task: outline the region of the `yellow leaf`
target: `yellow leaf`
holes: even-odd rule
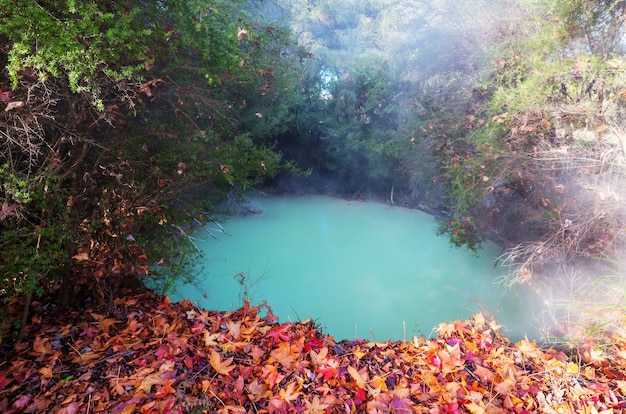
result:
[[[363,358],[366,354],[367,356],[366,352],[361,351],[360,347],[358,345],[356,349],[356,350],[353,351],[353,353],[359,360]]]
[[[219,347],[220,349],[223,353],[236,352],[243,348],[249,344],[249,342],[234,342],[230,341],[220,344]]]
[[[161,385],[164,383],[162,378],[161,378],[159,373],[154,373],[156,374],[149,375],[142,380],[138,388],[142,389],[146,394],[149,394],[153,385]]]
[[[238,28],[237,31],[237,38],[240,43],[248,33],[248,31],[244,28]]]
[[[543,354],[538,348],[537,344],[534,342],[529,342],[526,340],[521,340],[516,346],[518,349],[521,356],[529,358],[540,358]]]
[[[356,382],[358,387],[362,388],[366,388],[367,380],[367,378],[365,378],[361,375],[357,369],[351,366],[348,366],[347,370],[351,376]]]
[[[475,414],[483,414],[486,412],[484,408],[473,402],[468,403],[470,404],[465,404],[464,406],[470,413]]]
[[[210,359],[210,363],[214,370],[218,373],[224,375],[228,375],[230,371],[236,367],[235,365],[231,365],[235,357],[231,357],[223,361],[222,360],[220,354],[217,352],[212,352]]]
[[[76,261],[81,262],[90,260],[88,252],[80,252],[73,256],[72,259]]]
[[[454,324],[448,324],[443,322],[439,324],[440,325],[436,328],[437,334],[442,335],[449,336],[456,332],[456,328]]]
[[[567,365],[566,372],[569,374],[578,374],[579,372],[579,367],[576,363],[570,362],[568,362]]]
[[[509,378],[506,379],[494,387],[495,391],[501,395],[505,396],[510,394],[511,390],[513,390],[516,384],[516,383],[513,379]]]
[[[309,353],[310,358],[314,368],[318,368],[317,367],[326,363],[326,358],[328,354],[328,349],[327,347],[323,347],[318,354],[315,350],[311,350]]]
[[[204,335],[204,342],[206,347],[217,345],[216,339],[220,337],[220,333],[209,334],[209,332],[205,330]]]
[[[491,329],[491,330],[495,331],[499,330],[502,326],[499,324],[494,320],[493,320],[489,322],[489,326]]]
[[[506,112],[505,113],[497,115],[492,118],[492,122],[493,121],[497,123],[503,123],[508,118],[509,114],[510,113]]]
[[[371,386],[382,392],[383,392],[387,391],[387,388],[385,379],[379,376],[377,376],[371,380]]]

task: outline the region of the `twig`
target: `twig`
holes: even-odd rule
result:
[[[195,218],[193,218],[194,222],[195,222],[203,228],[212,238],[217,239],[217,237],[204,225],[197,219]]]
[[[187,239],[194,247],[198,253],[201,257],[203,256],[203,252],[199,249],[194,240],[196,240],[194,237],[186,233],[180,226],[173,224],[171,225],[176,228],[180,231],[182,235],[184,235]]]
[[[209,387],[208,390],[225,408],[226,404],[212,391]],[[217,377],[217,372],[211,379],[211,381]]]
[[[403,333],[404,331],[403,342],[407,343],[406,342],[406,323],[407,322],[403,321]]]

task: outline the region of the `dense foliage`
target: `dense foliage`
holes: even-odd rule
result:
[[[309,46],[314,54],[302,73],[311,95],[315,95],[316,120],[308,113],[308,133],[297,137],[314,149],[309,154],[318,169],[340,178],[345,195],[369,194],[431,210],[441,217],[440,233],[448,235],[454,245],[478,251],[486,238],[497,241],[505,250],[500,262],[510,266],[510,273],[503,278],[503,284],[533,283],[553,309],[549,323],[562,324],[557,331],[572,334],[572,320],[581,319],[600,330],[603,323],[619,328],[621,313],[612,311],[624,308],[622,256],[626,213],[623,207],[625,170],[624,123],[624,1],[558,0],[551,2],[473,1],[467,2],[441,1],[316,2],[284,0],[283,4],[293,12],[293,23],[301,43]],[[598,303],[610,303],[602,310]],[[572,304],[577,317],[572,319]]]
[[[132,275],[147,273],[158,263],[159,274],[190,270],[186,259],[191,248],[185,222],[204,219],[197,203],[209,204],[228,191],[249,187],[285,171],[295,171],[293,165],[284,163],[271,138],[277,132],[270,126],[255,134],[246,111],[246,102],[267,108],[278,106],[274,88],[281,86],[294,47],[287,31],[255,17],[254,10],[242,2],[223,1],[193,2],[175,0],[155,3],[137,2],[54,1],[40,2],[2,0],[0,4],[0,106],[0,205],[0,287],[2,296],[27,295],[26,309],[33,293],[58,292],[63,303],[83,295],[113,296],[116,286],[132,281]],[[273,115],[273,125],[280,124],[281,116]]]

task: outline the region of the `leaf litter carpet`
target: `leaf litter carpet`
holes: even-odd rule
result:
[[[513,344],[499,332],[497,323],[477,314],[470,320],[438,325],[437,338],[378,343],[360,340],[336,341],[311,322],[280,323],[267,306],[260,309],[246,304],[237,311],[224,313],[199,309],[187,301],[178,304],[148,292],[128,292],[111,302],[80,309],[62,309],[34,302],[25,340],[3,354],[0,363],[0,412],[5,413],[427,413],[626,413],[626,338],[613,338],[610,345],[603,347],[588,341],[567,354],[526,341]],[[19,303],[8,304],[9,315],[19,318]]]

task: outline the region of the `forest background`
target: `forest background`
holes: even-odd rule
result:
[[[81,300],[114,300],[119,289],[149,280],[165,289],[180,278],[192,278],[197,254],[191,233],[194,226],[218,225],[226,200],[237,206],[246,190],[261,185],[278,192],[313,191],[348,197],[373,198],[428,211],[440,217],[440,230],[454,245],[478,251],[486,237],[503,246],[502,262],[510,267],[503,285],[531,284],[550,288],[557,336],[575,336],[578,330],[600,333],[622,328],[625,293],[623,289],[624,197],[626,74],[623,31],[625,2],[612,0],[492,1],[347,0],[342,2],[294,0],[258,1],[22,1],[0,0],[0,294],[5,302],[19,298],[25,306],[22,321],[3,321],[3,342],[21,338],[33,297],[68,304]]]

